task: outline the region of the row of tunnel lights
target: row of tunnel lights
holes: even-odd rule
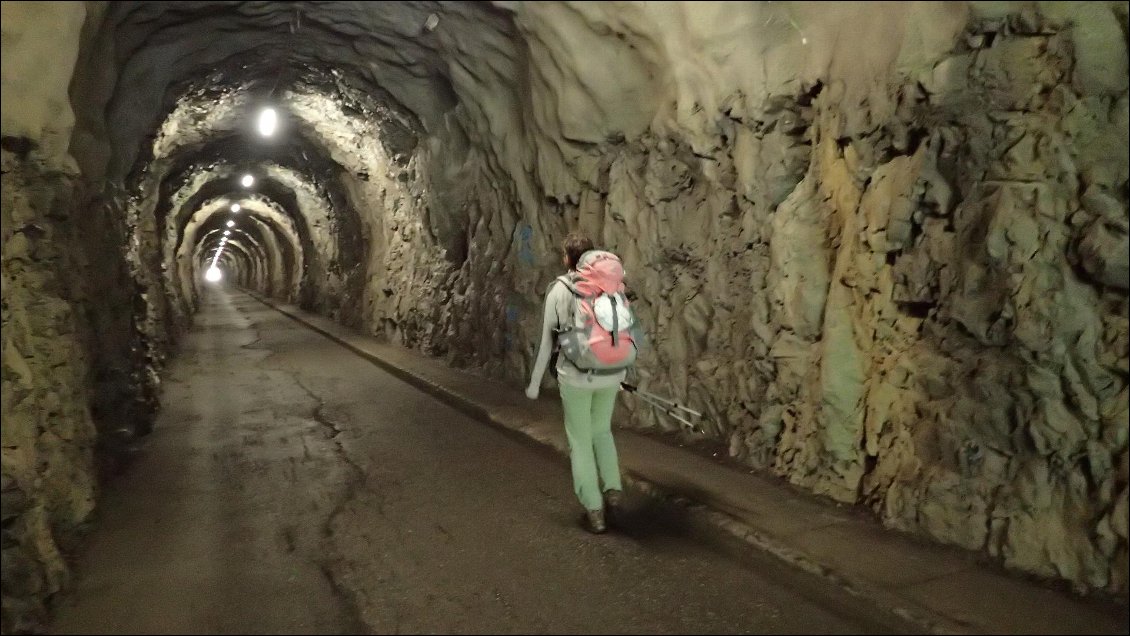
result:
[[[217,264],[235,224],[234,220],[228,220],[220,244],[214,255],[210,266],[205,275],[206,280],[210,282],[217,282],[222,279],[222,273]],[[277,111],[269,107],[262,110],[258,119],[258,132],[265,137],[271,137],[277,129],[278,119]],[[438,26],[439,18],[438,14],[432,13],[428,17],[424,25],[424,31],[431,32]],[[254,177],[250,174],[242,176],[241,183],[245,188],[250,188],[254,183]],[[230,209],[234,213],[238,213],[241,208],[240,203],[233,203]]]
[[[218,247],[213,256],[211,264],[205,274],[205,279],[210,282],[217,282],[221,280],[223,275],[217,265],[235,224],[235,220],[229,219]],[[260,114],[258,121],[258,129],[260,134],[266,137],[272,136],[277,128],[278,119],[276,111],[272,108],[265,108]],[[251,174],[245,174],[241,180],[241,185],[246,188],[253,187],[255,180]],[[230,208],[232,214],[240,212],[241,208],[240,203],[233,203]]]

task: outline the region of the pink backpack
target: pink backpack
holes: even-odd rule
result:
[[[593,250],[584,253],[579,260],[576,273],[556,279],[567,286],[573,295],[570,316],[557,337],[561,353],[580,370],[598,374],[615,373],[634,365],[642,339],[642,334],[625,294],[623,267],[619,257],[607,251]]]

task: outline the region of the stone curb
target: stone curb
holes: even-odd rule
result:
[[[739,541],[747,546],[773,556],[789,565],[824,580],[892,618],[895,630],[917,631],[934,634],[960,634],[983,633],[977,627],[962,623],[928,609],[812,557],[746,524],[729,514],[647,478],[627,468],[622,468],[625,487],[647,497],[681,505],[699,522],[719,534],[720,538]],[[339,344],[391,374],[472,418],[508,433],[519,433],[524,440],[531,440],[567,456],[567,445],[527,427],[510,423],[468,398],[360,348],[272,301],[247,290],[240,291],[289,318]]]

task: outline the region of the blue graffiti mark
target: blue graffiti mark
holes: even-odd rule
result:
[[[513,324],[518,322],[521,312],[520,307],[511,300],[506,306],[504,313],[507,325],[503,334],[503,345],[504,351],[512,351],[514,346]]]
[[[520,226],[519,237],[520,241],[518,249],[518,256],[520,261],[525,265],[533,265],[535,262],[531,241],[532,243],[533,229],[529,224]]]

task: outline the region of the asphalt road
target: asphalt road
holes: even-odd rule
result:
[[[593,536],[581,529],[566,460],[470,419],[240,292],[215,290],[206,298],[180,354],[168,367],[158,424],[129,467],[106,487],[95,526],[76,566],[75,589],[59,602],[51,630],[57,633],[575,633],[885,633],[888,627],[829,584],[759,554],[738,555],[695,532],[672,506],[633,499],[629,513],[608,535]]]

